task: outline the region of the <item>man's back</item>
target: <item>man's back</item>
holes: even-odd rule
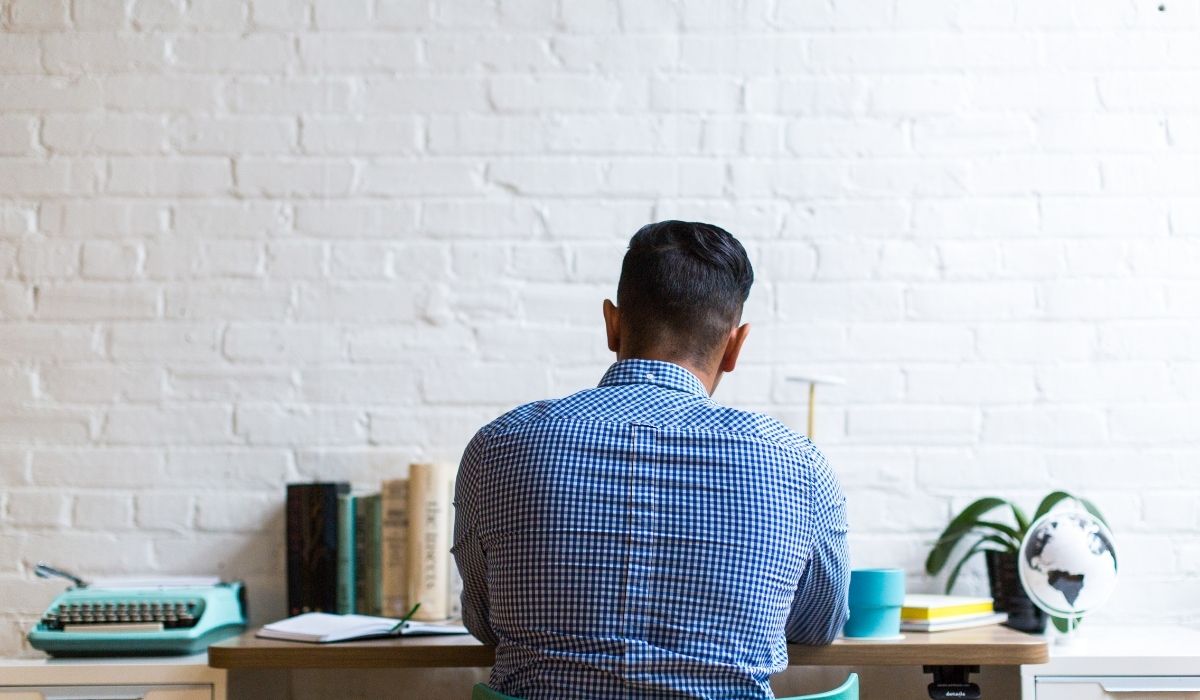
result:
[[[626,359],[611,368],[599,387],[563,399],[522,406],[482,429],[465,453],[458,482],[455,554],[464,577],[464,620],[477,637],[499,644],[491,684],[499,690],[527,698],[696,696],[769,697],[768,676],[786,665],[785,637],[804,643],[828,643],[846,618],[844,497],[818,450],[771,418],[716,406],[697,377],[673,363]]]

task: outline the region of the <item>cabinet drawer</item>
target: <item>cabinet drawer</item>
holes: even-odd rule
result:
[[[211,686],[197,685],[90,685],[86,686],[28,686],[0,687],[0,700],[212,700],[213,691]]]
[[[1200,700],[1200,676],[1038,676],[1035,681],[1036,700]]]

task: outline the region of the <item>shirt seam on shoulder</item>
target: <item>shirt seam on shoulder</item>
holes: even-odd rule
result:
[[[764,445],[779,447],[809,458],[814,454],[821,455],[820,450],[809,440],[806,445],[799,440],[805,436],[789,436],[783,439],[775,439],[747,430],[732,428],[717,428],[705,426],[689,427],[675,427],[649,423],[638,420],[611,420],[599,418],[587,418],[575,416],[557,416],[553,417],[541,416],[510,425],[503,426],[489,425],[480,431],[486,440],[519,433],[536,425],[551,423],[601,424],[616,427],[628,425],[638,425],[658,430],[715,435],[734,435],[743,437]]]

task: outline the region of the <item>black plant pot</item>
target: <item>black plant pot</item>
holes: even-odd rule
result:
[[[1009,552],[986,551],[985,556],[989,583],[996,611],[1008,612],[1007,626],[1021,631],[1039,633],[1045,630],[1048,616],[1034,605],[1026,593],[1019,579],[1017,554]]]

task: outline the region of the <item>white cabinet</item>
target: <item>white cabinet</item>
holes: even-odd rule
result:
[[[1200,700],[1200,631],[1174,626],[1152,626],[1109,627],[1084,625],[1078,632],[1079,636],[1067,645],[1051,643],[1051,660],[1047,664],[1022,667],[1022,695],[1025,700]]]
[[[50,659],[0,660],[0,700],[227,700],[226,671],[208,668],[206,654],[196,656],[113,659]]]
[[[1039,677],[1035,682],[1037,700],[1162,700],[1200,700],[1200,677],[1133,676],[1068,677]]]

